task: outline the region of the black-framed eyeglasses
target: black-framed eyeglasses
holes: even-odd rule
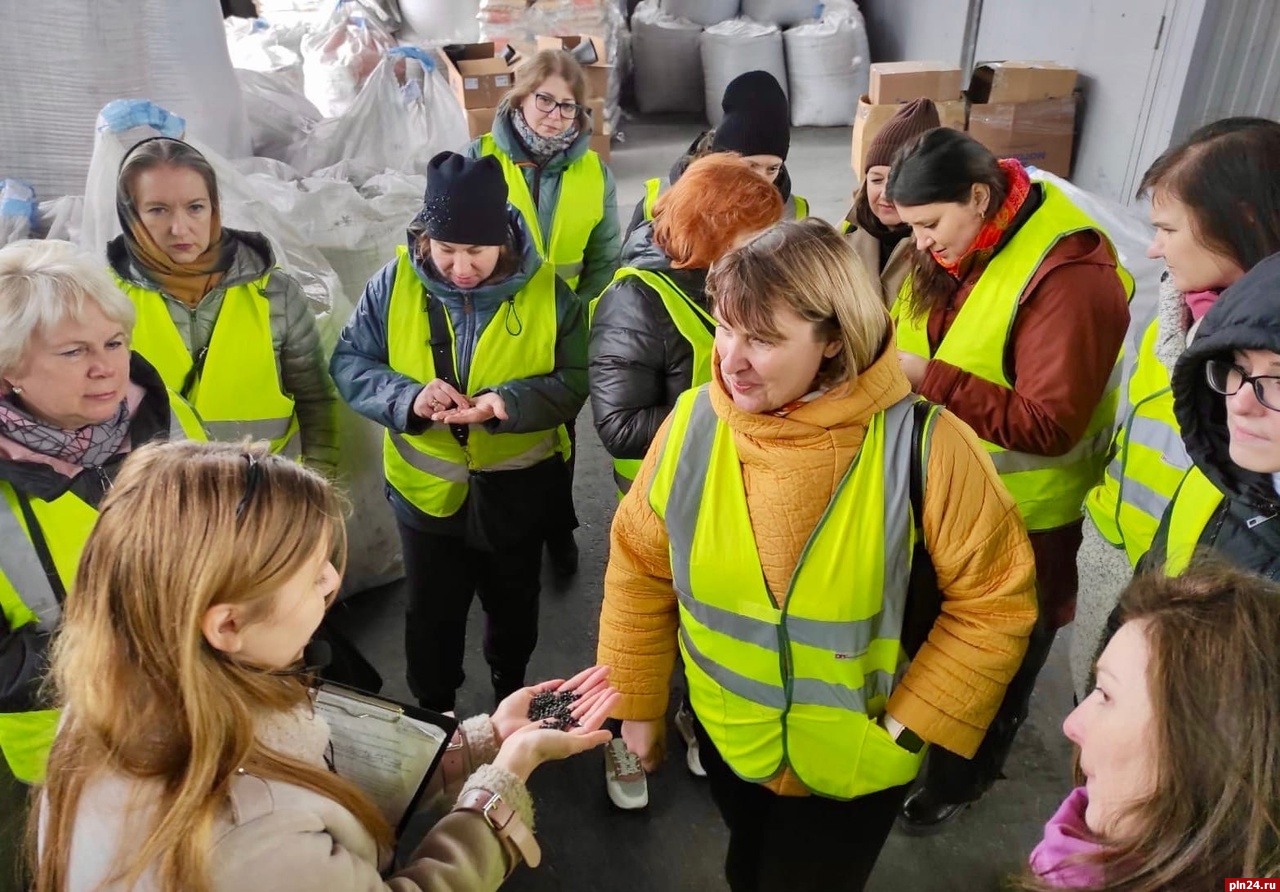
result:
[[[561,118],[575,118],[585,107],[571,101],[561,102],[549,94],[542,92],[534,93],[535,106],[538,111],[548,115],[558,110]]]
[[[1245,384],[1250,384],[1259,403],[1270,410],[1280,412],[1280,375],[1250,375],[1234,363],[1224,360],[1210,360],[1206,365],[1206,380],[1212,390],[1227,396],[1236,395]]]
[[[264,471],[257,456],[247,452],[243,454],[247,462],[246,480],[244,494],[236,509],[236,521],[239,523],[250,504],[253,496],[260,484]]]

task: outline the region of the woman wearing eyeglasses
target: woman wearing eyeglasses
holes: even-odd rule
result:
[[[514,86],[500,104],[491,132],[470,143],[465,153],[472,159],[491,154],[500,161],[509,189],[509,202],[522,213],[539,251],[585,303],[597,297],[610,282],[618,266],[621,243],[614,180],[607,166],[589,146],[594,125],[585,102],[587,80],[577,60],[564,50],[542,50],[518,71]],[[577,521],[567,528],[547,530],[547,546],[553,569],[560,576],[572,575],[578,567],[578,549],[572,534]],[[576,441],[572,420],[567,426],[572,441]]]
[[[1280,354],[1280,255],[1272,255],[1227,289],[1201,321],[1197,338],[1177,362],[1172,379],[1176,414],[1186,449],[1194,464],[1165,513],[1151,549],[1140,564],[1140,569],[1163,569],[1172,576],[1182,572],[1197,552],[1208,550],[1239,567],[1273,579],[1280,579]]]

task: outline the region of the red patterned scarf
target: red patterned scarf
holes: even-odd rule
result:
[[[1002,205],[994,216],[985,222],[977,237],[959,260],[954,263],[949,263],[936,253],[931,254],[936,263],[957,280],[962,280],[976,262],[984,263],[989,258],[1023,205],[1030,192],[1031,182],[1023,166],[1015,159],[999,159],[999,164],[1006,177],[1007,195]]]

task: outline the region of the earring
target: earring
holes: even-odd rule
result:
[[[12,393],[17,394],[22,394],[22,388],[15,386],[11,386]]]

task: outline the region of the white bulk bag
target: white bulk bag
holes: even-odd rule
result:
[[[289,29],[272,25],[261,19],[232,17],[225,20],[225,34],[231,62],[234,69],[262,72],[280,72],[300,93],[303,89],[303,66],[299,48],[302,35],[300,29]]]
[[[84,208],[84,197],[76,195],[63,197],[49,201],[43,201],[38,204],[37,213],[36,232],[46,238],[58,239],[80,243],[80,234]]]
[[[679,112],[703,112],[704,106],[703,67],[700,45],[702,26],[685,19],[679,19],[666,14],[660,9],[656,0],[643,0],[637,5],[631,20],[636,100],[640,113]]]
[[[235,73],[242,89],[245,108],[248,117],[254,156],[282,160],[287,156],[290,146],[302,139],[324,117],[319,111],[290,80],[286,73],[236,69]]]
[[[386,51],[397,44],[395,39],[374,19],[367,16],[360,4],[347,4],[339,2],[325,25],[303,37],[301,45],[305,94],[326,117],[335,117],[344,113],[354,102],[365,82],[377,67]]]
[[[424,51],[411,47],[398,47],[389,51],[370,77],[348,111],[340,117],[323,120],[291,147],[283,159],[305,175],[347,159],[362,162],[376,171],[390,170],[424,174],[430,158],[442,150],[460,151],[469,139],[465,115],[447,82]]]
[[[868,90],[870,56],[865,24],[857,8],[851,3],[837,14],[829,7],[822,20],[790,28],[783,33],[790,93],[791,122],[793,126],[850,126],[854,122],[860,97]]]
[[[711,26],[737,17],[739,13],[739,0],[661,0],[662,11],[672,17],[686,19],[703,26]]]
[[[742,15],[759,22],[775,24],[784,29],[821,16],[823,4],[817,0],[742,0]]]
[[[734,78],[751,70],[765,70],[774,76],[786,95],[788,88],[782,33],[776,26],[758,23],[747,19],[734,19],[708,28],[703,32],[700,41],[704,78],[704,92],[707,117],[713,128],[719,125],[724,115],[721,103],[725,89]]]
[[[36,221],[37,209],[36,195],[30,184],[16,179],[6,178],[0,180],[0,247],[15,241],[30,238]]]
[[[402,42],[414,44],[473,43],[479,40],[479,24],[477,20],[480,5],[479,0],[399,0],[400,11],[404,21],[404,26],[399,35]]]

